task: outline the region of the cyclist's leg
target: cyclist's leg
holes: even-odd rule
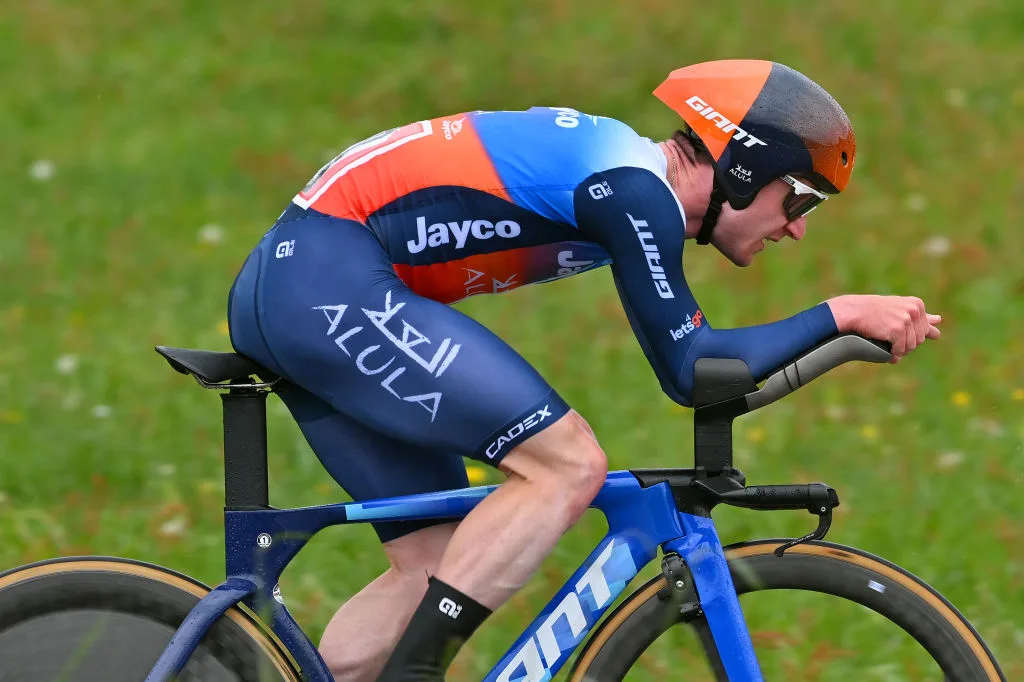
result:
[[[430,522],[394,522],[373,524],[391,565],[386,571],[343,604],[331,619],[319,643],[320,652],[337,682],[376,679],[427,588],[427,576],[435,573],[441,556],[457,524]],[[299,425],[308,443],[331,475],[355,500],[362,500],[464,487],[468,484],[462,458],[455,455],[442,455],[383,436],[363,426],[296,385],[278,391]]]
[[[355,609],[343,613],[351,629],[374,621],[374,609],[394,609],[399,597],[407,599],[400,624],[395,623],[387,631],[387,652],[394,648],[427,587],[426,575],[401,572],[405,566],[423,566],[425,552],[430,552],[428,573],[494,611],[524,585],[566,530],[576,522],[602,487],[607,470],[607,462],[588,424],[576,412],[571,412],[512,450],[499,465],[509,478],[459,524],[425,529],[391,542],[388,554],[393,568],[365,590],[380,587]],[[378,656],[360,670],[374,670],[374,679],[387,658]],[[397,589],[392,586],[392,570],[406,578]],[[352,643],[337,632],[340,649]]]
[[[493,610],[499,607],[527,581],[564,532],[576,522],[599,491],[606,478],[607,461],[588,424],[574,410],[548,428],[515,447],[501,462],[500,467],[509,478],[462,522],[449,543],[437,571],[437,577]]]
[[[575,523],[601,488],[607,469],[606,460],[587,424],[574,412],[569,412],[555,423],[514,448],[499,465],[509,478],[482,502],[459,524],[442,558],[438,571],[379,677],[379,682],[395,682],[440,680],[461,645],[490,612],[502,604],[528,580],[565,531]],[[455,604],[455,614],[445,610],[445,600]]]
[[[405,629],[414,611],[426,592],[429,576],[435,573],[440,557],[456,526],[453,522],[421,529],[383,544],[391,567],[343,604],[331,619],[319,644],[319,650],[337,682],[344,682],[376,679]]]

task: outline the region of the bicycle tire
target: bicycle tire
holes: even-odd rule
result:
[[[34,563],[0,574],[0,682],[31,680],[138,682],[144,679],[186,615],[210,588],[184,575],[162,567],[138,561],[107,557],[68,557]],[[302,678],[283,645],[248,608],[236,604],[208,629],[182,672],[175,679],[180,682],[300,682]]]
[[[927,651],[947,679],[953,682],[1007,682],[993,655],[976,630],[945,598],[917,577],[890,562],[857,549],[826,542],[810,542],[790,548],[781,559],[772,554],[783,540],[762,540],[726,547],[726,555],[738,595],[774,589],[804,590],[828,594],[860,604],[879,614],[911,636]],[[668,585],[663,575],[655,577],[633,592],[603,621],[581,651],[569,675],[570,682],[609,682],[621,680],[645,650],[662,634],[684,620],[677,605],[658,594]],[[712,670],[720,681],[726,681],[704,617],[691,618],[689,622],[697,631]]]

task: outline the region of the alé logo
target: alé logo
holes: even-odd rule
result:
[[[568,655],[589,632],[588,615],[590,624],[596,622],[604,608],[610,604],[625,585],[627,578],[635,574],[635,566],[627,545],[613,540],[603,550],[574,586],[543,619],[532,634],[513,654],[493,682],[540,682],[551,678],[551,670],[557,665],[564,654]],[[614,556],[618,559],[612,564],[622,579],[612,579],[617,589],[613,594],[605,567]]]
[[[766,142],[750,134],[731,121],[720,112],[715,110],[712,106],[697,96],[692,96],[685,102],[692,108],[705,118],[712,122],[725,133],[733,133],[732,139],[737,141],[747,138],[743,145],[748,148],[756,145],[767,146]]]
[[[568,276],[582,271],[593,264],[594,260],[575,260],[571,250],[564,250],[557,253],[557,261],[559,268],[556,274],[559,276]]]
[[[429,247],[435,247],[454,242],[456,249],[463,249],[470,237],[480,240],[486,240],[496,236],[509,239],[519,236],[522,228],[516,221],[503,220],[496,223],[486,220],[468,220],[434,223],[428,226],[425,217],[421,216],[416,218],[417,234],[416,239],[407,241],[407,246],[410,253],[418,253]]]
[[[449,616],[453,619],[457,619],[462,610],[462,606],[453,601],[452,599],[446,597],[441,599],[439,606],[439,611]]]

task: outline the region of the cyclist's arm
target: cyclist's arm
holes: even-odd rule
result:
[[[747,363],[756,381],[838,331],[828,304],[823,303],[789,318],[769,324],[735,329],[712,329],[686,283],[682,269],[684,223],[680,206],[664,181],[649,170],[625,167],[593,174],[575,190],[574,203],[576,221],[584,237],[603,246],[614,261],[611,265],[619,295],[630,323],[666,394],[682,405],[692,405],[693,366],[699,357],[740,358]]]

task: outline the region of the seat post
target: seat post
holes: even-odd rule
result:
[[[229,510],[260,508],[267,508],[269,504],[267,458],[266,391],[250,388],[231,388],[228,393],[222,393],[224,437],[225,508]]]

